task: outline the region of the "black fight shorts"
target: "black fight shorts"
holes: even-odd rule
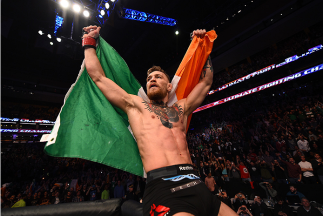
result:
[[[202,182],[191,164],[183,164],[181,165],[177,165],[160,168],[147,173],[147,183],[143,199],[143,206],[144,216],[170,216],[180,212],[186,212],[198,216],[214,216],[218,215],[221,202],[209,190],[206,186],[203,181]]]

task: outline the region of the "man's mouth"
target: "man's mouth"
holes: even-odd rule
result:
[[[151,88],[156,87],[159,87],[157,85],[153,84],[149,87]]]

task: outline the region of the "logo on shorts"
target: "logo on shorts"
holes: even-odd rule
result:
[[[200,179],[199,177],[193,174],[189,174],[185,175],[180,175],[168,178],[162,178],[163,180],[178,181],[179,181],[186,178],[191,179]]]
[[[150,216],[164,216],[168,215],[168,214],[170,210],[170,208],[160,205],[159,204],[156,208],[156,206],[154,203],[151,207]]]
[[[180,171],[185,170],[193,170],[193,167],[191,166],[182,166],[184,167],[180,166],[179,165],[179,169]]]

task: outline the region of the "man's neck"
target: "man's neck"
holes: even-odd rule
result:
[[[163,102],[165,101],[155,101],[151,100],[151,104],[159,106],[166,107],[167,105],[167,101]]]
[[[311,206],[306,207],[304,206],[303,206],[305,210],[309,211],[311,208]]]

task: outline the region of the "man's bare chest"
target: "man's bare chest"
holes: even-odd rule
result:
[[[165,127],[171,129],[178,126],[182,126],[183,122],[183,115],[184,111],[182,105],[176,104],[176,102],[173,106],[169,107],[165,105],[152,103],[148,103],[144,101],[142,103],[144,109],[143,110],[143,115],[146,120],[152,118],[157,117],[158,121]]]

